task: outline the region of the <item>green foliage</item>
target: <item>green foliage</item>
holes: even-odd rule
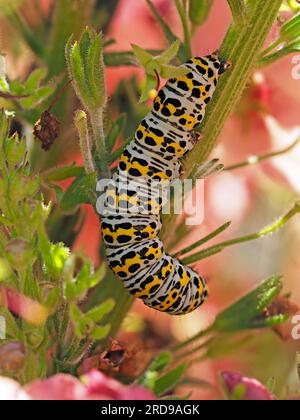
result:
[[[103,38],[102,34],[96,35],[85,30],[81,38],[80,42],[73,42],[71,37],[66,46],[66,55],[70,77],[73,81],[73,84],[77,94],[86,109],[92,112],[105,106],[106,99],[106,95],[104,79],[104,67],[102,59],[103,49]]]
[[[184,264],[190,264],[201,260],[217,254],[221,252],[225,249],[232,246],[260,239],[273,234],[284,227],[292,218],[300,213],[300,202],[296,201],[291,209],[285,214],[274,222],[262,229],[258,232],[240,237],[236,238],[223,242],[217,244],[203,250],[197,252],[183,259]],[[230,224],[226,224],[210,234],[205,238],[184,250],[180,252],[180,255],[185,254],[195,249],[207,241],[213,238],[218,234],[224,231]]]
[[[281,277],[277,276],[266,280],[260,285],[217,315],[216,319],[211,326],[195,335],[184,342],[179,344],[173,348],[174,363],[178,364],[182,364],[182,360],[190,360],[190,364],[194,364],[209,359],[222,358],[230,356],[249,345],[253,337],[252,331],[259,329],[265,329],[274,327],[286,321],[290,316],[289,309],[280,305],[280,300],[282,299],[279,295],[283,286]]]
[[[88,337],[93,340],[98,341],[104,339],[108,334],[110,330],[110,325],[97,325],[102,321],[103,317],[111,312],[114,307],[115,303],[113,300],[107,300],[106,302],[96,307],[84,314],[80,310],[77,305],[71,303],[70,310],[70,317],[72,322],[74,326],[74,331],[77,337],[81,339]]]
[[[87,172],[90,172],[94,166],[92,159],[92,150],[94,145],[98,155],[95,161],[95,166],[99,163],[99,170],[104,178],[109,175],[109,159],[105,140],[104,125],[104,111],[106,106],[107,100],[104,70],[103,45],[104,45],[103,36],[101,33],[97,35],[93,31],[86,29],[83,33],[79,42],[75,41],[71,37],[67,43],[65,52],[70,77],[73,83],[76,94],[88,113],[89,119],[82,113],[76,115],[76,122],[80,137],[80,143],[86,166]],[[92,138],[89,137],[91,132]]]
[[[186,364],[182,364],[174,368],[170,368],[171,364],[173,360],[171,353],[165,352],[157,356],[153,361],[139,381],[143,385],[151,390],[158,396],[162,396],[171,391],[175,389],[175,388],[182,380],[187,368]]]
[[[47,74],[47,68],[39,68],[33,71],[28,77],[26,81],[22,83],[18,80],[14,80],[9,83],[7,81],[5,71],[5,60],[3,56],[0,56],[0,69],[0,90],[8,95],[4,96],[8,99],[13,99],[18,100],[19,105],[25,110],[30,110],[35,108],[39,105],[44,102],[52,95],[54,91],[54,87],[49,84],[42,85],[42,82],[45,78]]]
[[[33,71],[25,82],[21,84],[18,80],[12,81],[10,85],[10,92],[14,95],[18,96],[23,97],[19,102],[22,107],[27,110],[32,109],[36,107],[47,99],[53,94],[54,90],[54,86],[47,85],[41,86],[41,81],[46,78],[47,72],[47,68],[40,68]]]
[[[262,66],[270,64],[275,61],[289,54],[296,53],[300,51],[300,13],[298,13],[289,20],[287,21],[281,26],[279,38],[266,49],[262,53],[260,59],[260,65]]]
[[[42,195],[40,178],[32,174],[27,159],[26,139],[20,139],[16,134],[9,136],[10,121],[4,110],[0,110],[0,181],[1,185],[0,202],[0,276],[1,286],[0,295],[9,293],[10,298],[5,305],[1,304],[1,313],[7,321],[7,341],[20,340],[26,349],[26,362],[21,371],[12,373],[25,382],[40,376],[43,369],[43,375],[56,370],[68,371],[73,352],[68,358],[69,345],[76,346],[77,360],[81,360],[85,354],[77,350],[84,342],[88,344],[105,338],[110,330],[109,324],[101,322],[103,317],[113,310],[115,302],[111,298],[85,312],[80,309],[82,300],[86,298],[89,291],[99,285],[104,278],[107,269],[102,264],[96,272],[88,259],[80,255],[72,253],[63,243],[51,243],[47,235],[45,225],[51,211],[51,203],[46,204]],[[73,199],[71,190],[67,190],[62,200],[67,209],[75,208],[81,195],[74,194]],[[74,173],[68,168],[61,168],[48,173],[48,179],[54,180],[61,179]],[[46,359],[46,353],[50,350],[56,352],[52,365],[43,366],[42,361]],[[16,307],[11,301],[12,295],[24,302],[24,309]],[[66,316],[66,310],[69,306],[70,315]],[[68,337],[63,333],[68,329]],[[77,185],[76,191],[81,188]]]
[[[216,319],[211,329],[221,332],[230,332],[248,329],[265,328],[279,324],[287,320],[289,316],[285,313],[279,313],[273,316],[270,316],[265,312],[282,290],[282,281],[281,277],[273,277],[263,282],[260,286],[219,314]]]
[[[213,4],[213,0],[204,0],[200,1],[196,0],[189,0],[189,16],[191,21],[193,25],[198,26],[202,25],[206,20],[209,15],[209,13]]]
[[[46,54],[49,72],[49,77],[59,73],[65,69],[65,61],[64,56],[65,44],[72,34],[75,36],[80,34],[83,29],[90,21],[93,11],[95,0],[56,0],[54,6],[53,24],[49,36],[50,42]]]
[[[232,15],[235,22],[235,23],[239,25],[243,23],[243,22],[246,18],[247,11],[247,7],[245,1],[246,0],[228,0],[228,3],[231,9]]]
[[[145,69],[146,75],[146,79],[144,88],[141,97],[140,101],[143,102],[147,100],[151,96],[151,92],[156,89],[159,81],[157,76],[160,76],[167,79],[181,76],[187,73],[186,69],[169,65],[169,64],[177,55],[180,47],[180,43],[177,39],[169,48],[158,56],[153,56],[148,52],[140,47],[136,45],[132,45],[133,51],[140,65]]]
[[[179,40],[151,0],[146,0],[169,46],[163,51],[148,51],[134,44],[133,51],[113,52],[106,50],[113,41],[84,27],[91,24],[92,18],[105,26],[109,24],[117,2],[109,2],[109,15],[102,12],[108,7],[92,1],[57,0],[54,11],[42,34],[29,27],[16,2],[6,2],[2,12],[14,26],[20,37],[38,58],[38,68],[29,75],[24,83],[7,81],[4,60],[0,55],[0,90],[5,106],[13,110],[27,122],[32,122],[43,110],[57,83],[62,83],[68,73],[78,98],[85,109],[76,111],[75,120],[84,167],[73,165],[56,167],[59,151],[46,156],[36,153],[37,159],[42,161],[41,170],[34,170],[27,142],[17,134],[10,135],[8,112],[0,112],[0,290],[0,314],[6,318],[8,334],[7,342],[18,340],[24,344],[26,351],[26,363],[20,371],[8,373],[24,382],[56,372],[75,372],[81,361],[107,343],[107,337],[117,333],[134,300],[102,263],[96,270],[91,261],[80,254],[71,252],[66,244],[71,236],[71,245],[79,232],[74,229],[79,224],[77,208],[86,203],[96,205],[95,187],[97,175],[110,176],[110,164],[117,160],[127,143],[126,139],[120,146],[118,140],[130,136],[137,122],[148,112],[148,107],[137,105],[138,86],[134,80],[120,86],[112,100],[108,104],[103,66],[139,65],[145,70],[146,78],[141,100],[149,99],[149,92],[157,88],[159,77],[168,78],[182,75],[187,72],[176,65],[190,58],[193,32],[204,23],[209,15],[213,1],[175,0],[174,4],[182,24],[183,40]],[[256,64],[267,64],[288,53],[299,50],[299,14],[284,24],[277,42],[261,53],[261,49],[281,5],[280,0],[260,0],[242,1],[228,0],[234,19],[221,49],[221,56],[232,61],[232,70],[222,80],[204,124],[205,141],[199,143],[186,164],[188,171],[208,157],[228,116],[235,106]],[[230,355],[249,342],[249,336],[240,338],[239,333],[258,328],[268,328],[283,322],[288,318],[288,313],[269,311],[270,306],[274,305],[282,287],[281,277],[273,277],[220,313],[211,327],[177,346],[174,352],[165,352],[158,356],[137,381],[150,389],[158,396],[164,398],[184,381],[187,364],[181,360],[192,356],[192,362]],[[229,222],[180,252],[179,256],[189,254],[185,262],[191,263],[215,254],[232,245],[260,238],[276,231],[300,211],[298,202],[292,210],[274,223],[255,234],[229,240],[195,253],[195,249],[225,231],[230,226]],[[23,298],[34,308],[34,313],[15,314],[5,299],[12,292]],[[70,102],[59,99],[56,110],[60,119],[66,123],[67,128],[77,104],[69,92]],[[285,7],[296,12],[300,7],[292,0],[285,2]],[[242,398],[244,389],[236,389],[233,396],[236,400]],[[53,197],[56,191],[57,202],[51,206],[48,197]],[[61,238],[56,242],[49,239],[49,232]],[[67,133],[61,142],[68,151]],[[66,189],[62,190],[61,181],[71,181]],[[70,220],[71,229],[65,224],[66,212]],[[176,239],[180,241],[186,232],[182,230]],[[114,118],[116,111],[126,112]],[[63,54],[65,49],[67,71]],[[103,246],[100,251],[103,258]]]
[[[62,208],[65,212],[72,212],[78,206],[82,204],[94,204],[95,200],[95,190],[96,178],[95,173],[87,175],[85,174],[76,178],[71,185],[61,197],[60,204]]]

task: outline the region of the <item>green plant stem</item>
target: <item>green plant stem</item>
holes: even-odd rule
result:
[[[300,136],[299,138],[295,140],[292,144],[285,148],[275,152],[271,152],[263,155],[257,156],[252,156],[250,157],[245,161],[226,167],[224,170],[230,171],[257,164],[263,161],[268,160],[273,158],[287,153],[294,149],[300,142]]]
[[[219,135],[223,128],[225,123],[237,104],[257,63],[258,58],[265,40],[276,18],[282,2],[281,0],[256,0],[253,4],[247,20],[243,25],[230,27],[220,51],[220,56],[226,59],[232,63],[232,68],[220,80],[218,88],[210,105],[207,110],[206,118],[202,127],[203,138],[190,153],[185,162],[187,178],[196,178],[195,167],[206,161],[217,143]],[[168,215],[164,221],[165,224],[164,235],[168,235],[175,223],[176,215]]]
[[[180,360],[181,363],[182,361],[190,356],[195,355],[195,353],[196,353],[205,349],[216,339],[214,338],[216,337],[212,336],[205,341],[199,345],[189,350],[185,350],[184,352],[179,354],[175,356],[175,361],[177,364]]]
[[[120,51],[116,52],[112,51],[106,51],[104,54],[104,61],[105,65],[110,67],[127,66],[138,66],[138,63],[136,58],[132,51]],[[161,50],[146,50],[153,56],[159,56],[163,51]]]
[[[232,68],[225,77],[220,79],[219,88],[215,95],[210,108],[208,108],[207,116],[202,130],[204,135],[203,141],[198,143],[186,161],[186,167],[190,176],[193,175],[191,168],[196,164],[204,162],[208,157],[215,146],[226,121],[237,104],[255,67],[259,55],[264,42],[276,18],[282,2],[281,0],[266,0],[262,2],[260,0],[256,0],[251,15],[246,24],[236,30],[234,26],[230,29],[224,41],[220,52],[220,56],[225,58],[232,63]]]
[[[244,0],[227,0],[231,10],[233,18],[236,24],[242,24],[244,21],[246,17],[246,9]]]
[[[258,232],[223,242],[209,248],[203,250],[197,253],[182,260],[183,264],[191,264],[208,257],[209,256],[214,255],[220,252],[226,248],[235,245],[259,239],[274,233],[285,226],[288,221],[296,215],[300,213],[300,202],[296,202],[291,210],[272,224],[267,226]]]
[[[213,328],[211,327],[210,327],[205,330],[201,331],[197,334],[173,347],[171,350],[174,352],[177,352],[182,349],[188,346],[194,342],[203,338],[206,337],[213,332]]]
[[[280,38],[277,40],[264,50],[261,52],[260,56],[263,57],[267,55],[271,52],[275,50],[275,48],[279,47],[283,42]]]
[[[176,7],[178,11],[181,20],[184,36],[184,41],[188,56],[192,57],[191,38],[191,29],[190,31],[188,19],[186,11],[186,7],[181,0],[175,0]]]
[[[79,135],[79,139],[81,152],[83,159],[85,169],[87,174],[95,173],[94,161],[92,155],[92,144],[88,127],[87,118],[86,114],[82,111],[78,111],[75,118],[75,122]]]
[[[109,334],[110,337],[114,337],[117,333],[127,313],[131,307],[133,303],[134,299],[125,288],[123,284],[120,280],[115,278],[114,274],[110,270],[105,280],[97,287],[96,287],[86,305],[85,310],[87,311],[95,306],[100,304],[107,299],[114,298],[117,304],[110,314],[103,319],[104,326],[108,321],[111,327]]]
[[[109,159],[109,155],[106,146],[104,129],[103,120],[103,109],[98,109],[98,112],[94,114],[90,113],[91,124],[93,133],[94,143],[97,151],[99,164],[99,168],[101,173],[101,178],[110,178]]]
[[[170,27],[165,21],[160,14],[158,10],[151,0],[146,0],[147,3],[153,15],[157,21],[161,28],[165,36],[169,43],[173,43],[177,39],[175,35],[170,28]]]
[[[199,247],[205,243],[209,241],[217,236],[222,233],[231,226],[231,222],[228,222],[224,224],[223,225],[200,240],[188,247],[183,249],[176,254],[176,258],[177,258],[190,252]]]

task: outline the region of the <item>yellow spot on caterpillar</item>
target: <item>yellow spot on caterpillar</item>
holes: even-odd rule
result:
[[[149,99],[154,100],[156,99],[158,92],[156,89],[153,89],[149,91],[148,94]]]

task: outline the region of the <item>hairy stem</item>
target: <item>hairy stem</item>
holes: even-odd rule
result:
[[[294,149],[300,142],[300,138],[299,136],[292,144],[285,148],[277,151],[257,156],[251,156],[245,161],[226,167],[225,170],[230,171],[253,165],[258,164],[262,162],[287,153]]]
[[[264,237],[272,234],[276,232],[280,229],[284,227],[288,221],[296,215],[300,213],[300,202],[296,202],[291,210],[283,216],[278,219],[273,223],[264,228],[258,232],[223,242],[201,251],[191,256],[185,258],[182,262],[185,264],[191,264],[208,257],[214,255],[231,246],[255,240],[260,239]]]
[[[99,109],[97,113],[92,114],[90,113],[91,124],[93,133],[94,143],[96,147],[97,153],[99,157],[99,169],[101,173],[101,178],[106,179],[110,177],[109,162],[110,160],[106,145],[103,118],[103,109]]]
[[[249,15],[244,25],[231,26],[226,36],[219,55],[232,63],[232,68],[221,79],[217,90],[211,103],[208,107],[206,117],[201,129],[203,133],[203,138],[189,155],[185,161],[186,177],[196,179],[195,167],[207,160],[212,151],[216,145],[220,134],[223,128],[225,123],[237,104],[256,65],[262,48],[268,34],[276,18],[282,2],[281,0],[264,0],[266,1],[254,0]],[[175,221],[176,216],[171,214],[165,218],[164,238],[168,235]]]

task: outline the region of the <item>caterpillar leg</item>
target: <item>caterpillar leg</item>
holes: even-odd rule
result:
[[[219,159],[213,159],[213,160],[206,162],[198,167],[196,171],[196,177],[199,179],[204,179],[208,177],[213,174],[220,172],[224,169],[224,165],[220,163]]]

